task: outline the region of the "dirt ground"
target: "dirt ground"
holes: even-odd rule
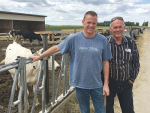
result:
[[[141,34],[138,36],[136,41],[140,56],[140,71],[137,78],[134,83],[133,87],[133,91],[134,107],[135,113],[149,113],[150,111],[150,78],[150,73],[149,69],[150,65],[149,61],[150,59],[150,50],[149,52],[150,44],[150,29],[145,29],[145,31]],[[70,101],[66,103],[65,108],[64,108],[62,113],[80,113],[79,107],[75,96],[74,98],[70,100]],[[115,113],[121,113],[121,111],[118,99],[116,95],[114,105]],[[91,101],[91,113],[94,113],[94,109]]]
[[[135,113],[149,113],[150,111],[150,87],[149,89],[150,85],[150,69],[149,71],[150,64],[149,62],[150,58],[150,52],[149,48],[150,42],[150,29],[146,29],[141,37],[140,36],[137,42],[140,55],[140,65],[141,65],[139,74],[134,84],[133,94],[134,98]]]

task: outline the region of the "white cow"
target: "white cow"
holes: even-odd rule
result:
[[[6,50],[6,55],[4,61],[5,59],[5,64],[8,64],[14,62],[18,55],[19,56],[29,58],[29,56],[33,56],[34,55],[30,52],[32,51],[28,49],[24,47],[23,47],[19,44],[15,42],[11,43],[13,44],[9,44]],[[31,64],[32,63],[30,63],[26,65],[26,72],[27,84],[32,85],[33,85],[33,92],[35,91],[37,79],[38,74],[40,65],[40,61],[37,61]],[[7,70],[11,73],[12,78],[14,78],[15,73],[15,69],[9,69],[11,70]],[[52,70],[52,62],[50,57],[49,62],[49,70]],[[56,69],[61,66],[55,61],[54,63],[55,65],[55,69]],[[35,52],[39,55],[41,53],[42,49],[41,49],[37,52]],[[18,79],[18,85],[20,85],[20,84],[19,80],[21,79]],[[39,104],[37,99],[36,104],[37,105]],[[29,93],[27,90],[28,94],[29,96]],[[2,62],[4,62],[3,60]]]

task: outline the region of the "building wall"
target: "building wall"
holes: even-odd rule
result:
[[[150,23],[148,23],[148,27],[150,27]]]
[[[39,16],[23,15],[15,14],[9,14],[5,13],[7,14],[3,13],[0,13],[0,19],[9,20],[21,20],[28,21],[26,20],[31,21],[45,21],[45,17]]]
[[[46,16],[37,15],[25,14],[20,13],[4,12],[0,11],[0,33],[8,33],[9,31],[14,29],[15,30],[24,30],[39,31],[45,31],[45,18]]]
[[[13,22],[12,20],[0,20],[0,33],[7,33],[8,32],[12,29],[13,25],[12,26]]]
[[[13,29],[16,30],[25,30],[38,31],[45,31],[45,22],[39,21],[15,21],[17,20],[13,21]]]
[[[7,33],[11,30],[24,30],[39,31],[45,31],[45,21],[23,21],[13,20],[15,21],[11,20],[0,20],[0,33]]]

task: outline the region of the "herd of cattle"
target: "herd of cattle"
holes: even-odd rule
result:
[[[138,37],[140,33],[143,33],[143,30],[146,28],[132,28],[128,29],[128,27],[125,31],[124,29],[124,35],[130,37],[134,38],[136,41],[137,37],[137,35]],[[99,33],[105,36],[105,37],[109,37],[111,34],[110,30],[107,30],[104,32]],[[98,31],[104,31],[102,29],[98,29]]]
[[[28,57],[33,55],[37,55],[41,54],[42,49],[32,54],[31,50],[21,46],[19,43],[19,42],[22,38],[25,39],[29,39],[29,40],[31,44],[33,40],[43,41],[40,35],[38,34],[36,34],[32,31],[21,31],[19,30],[15,31],[13,30],[9,32],[9,37],[14,39],[14,41],[13,43],[8,45],[7,50],[6,48],[5,58],[4,60],[0,62],[0,65],[8,64],[13,62],[18,57],[16,56],[20,56],[28,58]],[[26,65],[26,69],[27,81],[28,84],[33,85],[33,91],[35,90],[37,78],[40,65],[40,61],[38,61],[31,64],[31,63]],[[132,37],[136,39],[136,37],[140,34],[138,33],[143,33],[143,30],[146,28],[135,28],[131,30],[125,30],[124,35]],[[8,71],[11,73],[12,78],[14,78],[15,73],[15,69],[12,69]],[[49,70],[52,70],[52,63],[50,58],[49,61]],[[111,35],[111,33],[109,32],[105,33],[100,33],[107,37]],[[55,69],[56,69],[61,66],[55,61]],[[60,34],[54,34],[57,35],[62,35]]]
[[[134,28],[130,29],[127,29],[124,31],[124,35],[127,36],[134,38],[136,40],[140,33],[144,34],[143,33],[143,30],[146,28]]]
[[[41,35],[39,34],[34,33],[33,31],[21,30],[12,30],[7,34],[9,34],[9,38],[12,38],[15,42],[19,43],[21,39],[25,39],[23,40],[27,39],[29,40],[31,45],[32,45],[32,41],[35,40],[42,41]],[[146,28],[130,28],[132,29],[127,29],[124,31],[124,35],[127,36],[131,37],[135,39],[136,39],[139,34],[139,33],[143,33],[143,30]],[[110,30],[106,30],[106,32],[102,32],[99,34],[105,35],[103,36],[109,37],[111,34]],[[55,34],[53,35],[55,36],[61,36],[61,34],[59,33]],[[52,34],[50,34],[50,41],[52,41]],[[54,41],[59,40],[61,39],[59,38],[55,38]]]

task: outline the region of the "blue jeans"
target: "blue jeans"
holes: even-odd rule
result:
[[[116,95],[117,94],[119,101],[122,111],[122,113],[134,113],[133,102],[132,90],[133,84],[129,82],[129,80],[126,81],[122,83],[119,83],[110,79],[109,82],[110,95],[108,96],[107,97],[106,113],[114,113],[114,98]]]
[[[76,86],[75,90],[76,88],[76,93],[78,102],[80,109],[81,113],[90,113],[90,101],[89,103],[90,95],[92,100],[95,110],[95,113],[106,113],[106,107],[104,105],[104,99],[103,92],[103,88],[91,89],[85,89],[77,88]]]

